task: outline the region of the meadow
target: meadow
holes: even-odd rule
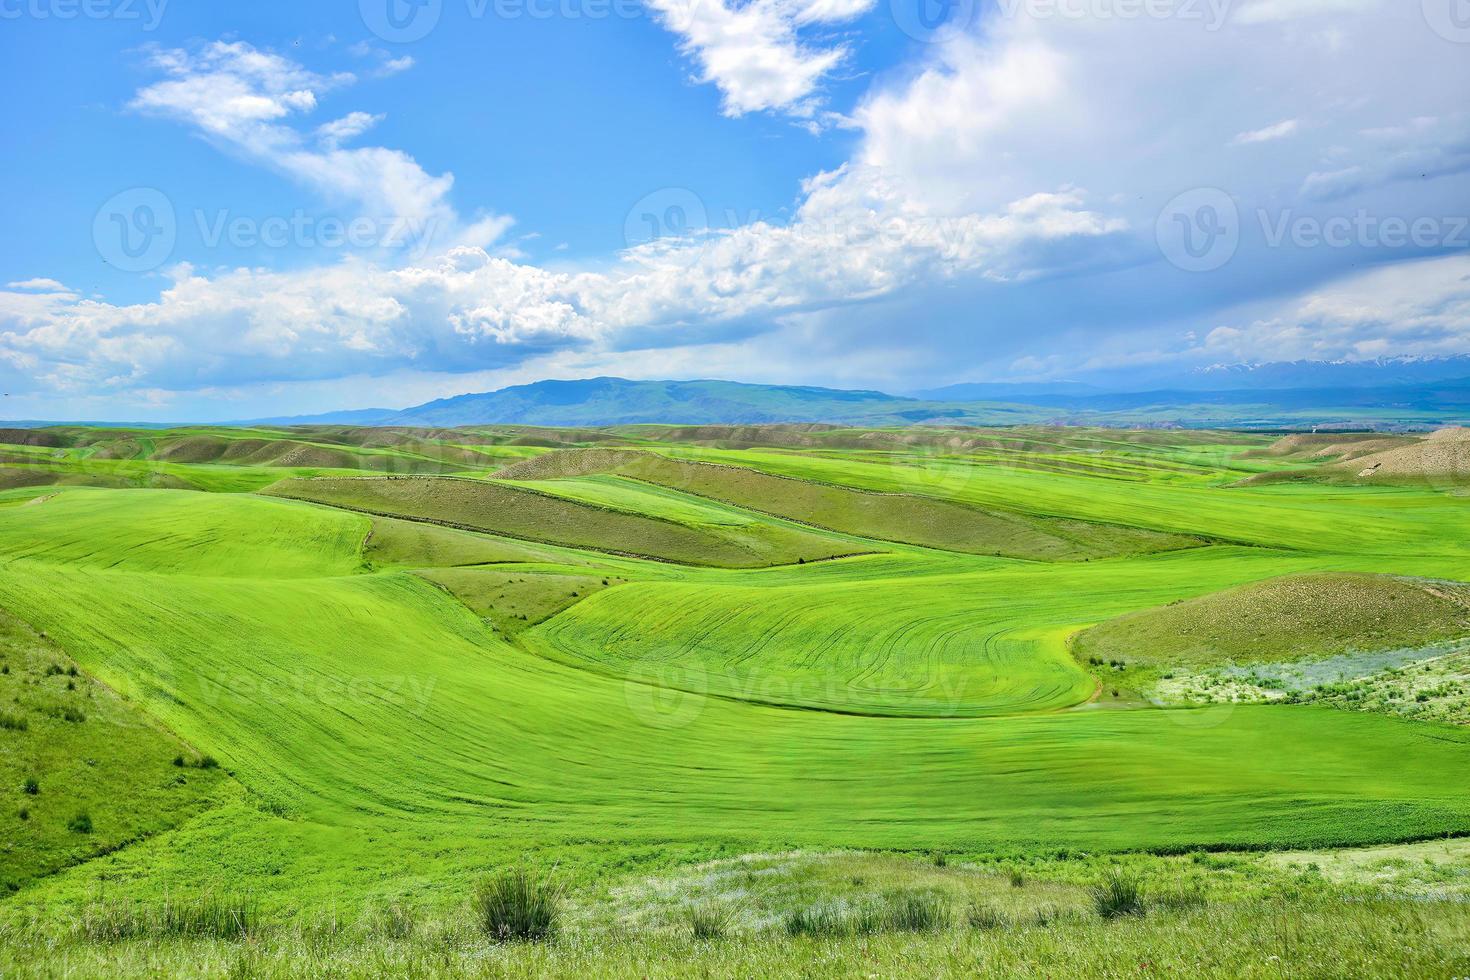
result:
[[[1334,880],[1269,863],[1275,853],[1339,854],[1470,836],[1470,715],[1456,699],[1470,636],[1465,486],[1452,480],[1346,483],[1320,461],[1273,455],[1265,434],[1044,429],[628,428],[605,430],[47,430],[0,449],[0,806],[8,843],[0,854],[0,973],[133,973],[512,974],[919,972],[1114,973],[1139,963],[1223,975],[1270,971],[1261,943],[1307,972],[1465,971],[1466,905],[1444,891],[1468,873],[1458,850],[1429,885]],[[512,866],[554,877],[568,913],[562,937],[548,945],[495,949],[464,922],[476,881]],[[1344,656],[1372,663],[1355,681],[1375,690],[1404,687],[1389,671],[1432,677],[1401,697],[1351,698],[1327,685],[1294,699],[1174,697],[1187,671],[1282,671]],[[924,928],[846,926],[790,936],[792,914],[857,922],[864,902],[939,901]],[[1121,866],[1160,899],[1121,924],[1097,920],[1087,889]],[[708,868],[793,855],[711,899]],[[719,943],[690,938],[691,908],[718,905]],[[223,917],[253,941],[166,924]],[[838,855],[840,870],[790,871],[814,855]],[[1434,712],[1406,712],[1419,690],[1435,691]]]

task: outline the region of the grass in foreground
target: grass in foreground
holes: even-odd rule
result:
[[[1214,977],[1347,976],[1359,977],[1458,976],[1470,969],[1470,907],[1460,903],[1419,903],[1315,897],[1282,897],[1177,910],[1156,908],[1143,915],[1114,920],[1061,915],[975,925],[966,919],[923,932],[881,928],[861,933],[768,933],[735,936],[649,935],[618,933],[566,935],[550,942],[491,945],[469,922],[440,923],[402,937],[372,925],[345,928],[330,922],[315,927],[255,930],[246,941],[167,933],[110,941],[74,934],[45,940],[13,930],[0,935],[0,973],[42,977],[85,976],[408,977],[575,977],[928,976],[1116,977],[1123,975]]]

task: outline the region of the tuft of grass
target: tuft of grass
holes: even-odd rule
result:
[[[24,782],[23,787],[23,791],[28,795],[34,796],[39,794],[40,789],[39,784],[37,779],[33,777],[28,777]]]
[[[947,867],[948,863],[947,854],[942,851],[934,852],[933,859],[933,863],[935,867],[942,868]]]
[[[537,879],[525,868],[515,868],[482,881],[475,892],[474,901],[475,918],[482,931],[494,942],[524,941],[529,942],[546,941],[554,936],[559,923],[561,898],[560,890],[547,878]]]
[[[716,904],[704,904],[691,908],[688,912],[688,920],[693,938],[700,940],[712,940],[724,938],[729,930],[734,917],[731,909],[725,906]]]
[[[1090,893],[1096,913],[1103,919],[1110,919],[1141,915],[1146,911],[1143,886],[1138,879],[1118,869],[1108,871],[1101,883],[1091,888]]]
[[[788,936],[830,937],[842,935],[847,932],[847,924],[837,911],[827,906],[816,906],[793,910],[786,915],[783,928]]]
[[[950,921],[950,908],[942,898],[931,893],[921,892],[906,892],[889,896],[883,917],[885,925],[891,930],[906,932],[922,932],[933,931],[947,927]]]
[[[411,938],[417,929],[417,921],[412,909],[395,902],[379,909],[369,922],[369,929],[372,934],[398,940],[403,940]]]
[[[966,911],[966,923],[973,929],[990,931],[1005,928],[1009,923],[1006,917],[998,910],[991,905],[971,904]]]
[[[1012,888],[1023,888],[1026,883],[1026,877],[1023,871],[1018,868],[1011,868],[1008,873],[1008,882]]]
[[[257,928],[259,918],[257,902],[251,897],[221,897],[210,894],[184,901],[165,900],[160,906],[100,901],[85,910],[78,924],[78,930],[84,938],[98,942],[111,942],[150,937],[185,937],[223,939],[239,939],[247,937]]]
[[[0,730],[24,731],[28,730],[28,721],[23,717],[4,712],[0,712]]]
[[[75,833],[84,834],[89,834],[93,832],[93,821],[89,814],[85,811],[81,811],[71,818],[67,825],[69,830]]]

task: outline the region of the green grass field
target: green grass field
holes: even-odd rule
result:
[[[1323,693],[1304,702],[1161,707],[1148,688],[1173,664],[1221,668],[1470,642],[1459,583],[1470,579],[1464,499],[1451,487],[1242,482],[1283,465],[1263,438],[1238,434],[1001,430],[962,440],[956,430],[825,430],[795,447],[791,431],[679,432],[635,426],[593,436],[625,451],[583,463],[555,452],[589,434],[394,430],[169,433],[57,431],[51,445],[8,446],[48,479],[0,491],[0,775],[0,884],[0,972],[50,973],[42,948],[83,972],[225,972],[243,955],[227,940],[151,933],[122,942],[97,938],[87,915],[246,895],[264,937],[252,970],[285,974],[328,916],[351,927],[322,940],[318,973],[433,972],[429,942],[364,934],[389,906],[439,924],[459,922],[475,880],[507,865],[554,869],[578,915],[560,945],[475,960],[464,937],[444,941],[449,973],[669,973],[693,963],[718,974],[860,972],[868,961],[854,938],[786,940],[776,922],[798,902],[831,902],[857,878],[943,893],[959,912],[995,883],[901,874],[880,862],[944,854],[971,869],[1024,864],[1055,891],[1000,901],[1008,922],[1052,905],[1067,912],[1053,929],[984,934],[956,923],[910,947],[875,939],[876,972],[1077,972],[1084,945],[1112,972],[1154,942],[1159,966],[1184,964],[1189,944],[1165,932],[1195,930],[1205,974],[1253,973],[1249,944],[1219,940],[1231,921],[1249,935],[1262,902],[1294,902],[1297,873],[1261,868],[1269,887],[1219,887],[1220,916],[1169,906],[1122,927],[1083,921],[1086,884],[1113,861],[1147,861],[1166,892],[1186,869],[1208,889],[1227,872],[1161,855],[1311,851],[1470,836],[1470,731],[1451,710],[1416,716]],[[1430,920],[1379,892],[1316,882],[1296,907],[1299,965],[1329,962],[1335,920],[1343,958],[1371,973],[1463,963],[1464,911]],[[752,893],[769,917],[750,919],[724,953],[689,944],[665,918],[642,946],[637,923],[690,888],[701,862],[837,850],[880,864]],[[296,453],[299,445],[323,446],[354,463],[315,472]],[[1415,959],[1383,952],[1395,924],[1422,937]],[[1455,684],[1464,659],[1437,659],[1424,691]],[[611,908],[624,926],[615,943],[585,946]],[[1345,902],[1368,897],[1392,910],[1371,921]],[[60,718],[68,697],[88,702],[84,723]],[[68,828],[84,810],[93,830]]]

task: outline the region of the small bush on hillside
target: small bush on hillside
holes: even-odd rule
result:
[[[516,868],[483,881],[477,889],[474,899],[476,920],[484,933],[494,942],[521,941],[545,941],[555,934],[560,914],[560,892],[549,880],[534,878],[525,868]]]
[[[913,892],[890,896],[886,904],[884,923],[887,927],[896,931],[913,932],[933,931],[946,927],[950,920],[950,908],[941,898],[933,894]]]
[[[32,777],[25,780],[23,787],[24,792],[29,795],[38,795],[39,791],[39,785],[38,780]]]
[[[933,856],[933,862],[936,867],[942,868],[946,867],[948,863],[946,852],[939,851],[941,852],[935,852]]]
[[[46,677],[54,676],[58,676],[64,673],[63,669],[57,664],[52,663],[44,672]]]
[[[182,754],[179,754],[174,757],[172,765],[181,768],[185,766],[185,760]]]
[[[16,715],[12,715],[4,712],[0,712],[0,730],[24,731],[28,730],[28,723],[26,719]]]
[[[719,905],[707,904],[691,908],[688,913],[688,921],[694,939],[705,940],[723,939],[732,924],[733,914],[729,908]]]
[[[979,930],[994,930],[1003,928],[1009,923],[1004,915],[992,906],[975,904],[970,906],[966,912],[966,922],[971,928]]]
[[[203,755],[196,764],[198,768],[207,770],[219,768],[219,762],[210,755]]]
[[[1012,868],[1008,873],[1008,880],[1011,887],[1016,888],[1023,888],[1026,883],[1026,878],[1024,872],[1017,868]]]
[[[1112,919],[1143,914],[1146,910],[1143,887],[1137,879],[1116,868],[1105,876],[1101,884],[1090,889],[1094,908],[1102,919]]]
[[[93,830],[93,823],[91,817],[85,810],[76,814],[68,823],[68,828],[73,832],[83,834],[90,834]]]
[[[28,808],[23,807],[19,809],[18,815],[20,820],[25,821],[29,820],[30,814]]]

